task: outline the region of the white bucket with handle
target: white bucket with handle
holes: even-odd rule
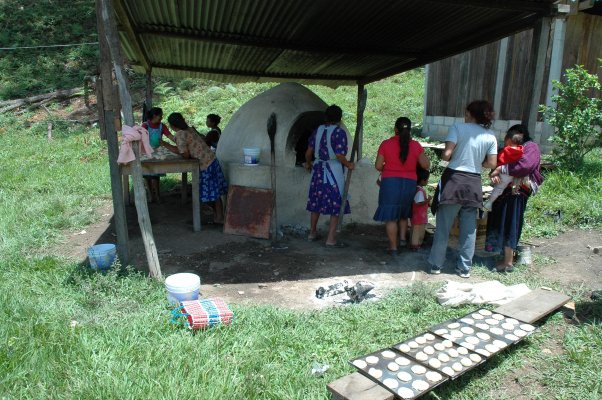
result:
[[[186,300],[197,300],[200,292],[200,278],[198,275],[190,273],[178,273],[167,277],[165,281],[165,286],[167,290],[167,299],[172,305]]]

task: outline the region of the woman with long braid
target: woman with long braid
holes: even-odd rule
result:
[[[389,242],[389,252],[393,255],[397,255],[398,246],[407,247],[408,219],[411,215],[412,203],[416,193],[417,177],[416,171],[418,166],[428,170],[430,166],[430,162],[421,145],[411,138],[411,121],[404,116],[396,120],[394,130],[396,135],[383,141],[379,148],[374,168],[381,172],[381,177],[379,195],[379,205],[374,216],[374,220],[385,222],[386,231]]]

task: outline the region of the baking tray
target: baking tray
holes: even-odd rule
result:
[[[436,370],[454,379],[481,364],[485,361],[484,357],[447,339],[437,335],[427,332],[393,346],[393,348],[402,354],[411,357],[424,365]]]
[[[472,325],[481,330],[489,333],[499,338],[516,343],[527,337],[536,331],[536,327],[528,323],[497,313],[484,309],[479,309],[460,318],[459,322]]]
[[[433,333],[441,336],[459,345],[475,352],[487,358],[501,351],[514,342],[505,338],[492,335],[488,332],[482,330],[475,326],[453,319],[434,326],[428,329]]]
[[[432,390],[450,379],[446,376],[431,368],[425,366],[411,358],[387,348],[357,358],[349,361],[361,373],[367,377],[385,388],[395,395],[403,399],[414,399],[419,397]]]

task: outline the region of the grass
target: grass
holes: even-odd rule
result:
[[[62,258],[48,256],[50,247],[63,238],[62,232],[80,230],[97,218],[96,209],[110,199],[105,143],[98,139],[96,130],[57,123],[52,143],[45,142],[46,123],[27,113],[20,117],[0,115],[0,317],[6,322],[0,325],[0,398],[117,398],[290,399],[327,399],[325,384],[354,370],[345,362],[353,357],[396,343],[437,323],[463,314],[474,307],[450,309],[439,306],[432,295],[439,285],[415,284],[376,303],[312,312],[296,312],[271,307],[235,306],[236,324],[195,334],[169,323],[169,312],[162,285],[130,269],[122,273],[95,274]],[[431,399],[511,399],[520,394],[523,398],[596,399],[602,396],[599,367],[602,331],[599,319],[602,305],[583,301],[577,304],[588,317],[583,325],[567,325],[558,314],[547,321],[532,338],[470,374],[436,390]],[[599,210],[579,209],[578,204],[599,202],[600,162],[592,155],[583,173],[550,172],[540,195],[530,200],[529,231],[556,233],[575,221],[587,227],[601,227]],[[190,91],[175,96],[175,89],[166,89],[161,101],[167,111],[186,110],[199,124],[205,114],[232,102],[232,109],[223,113],[226,121],[239,104],[270,85],[245,84],[232,87],[202,81],[201,93]],[[373,149],[387,134],[387,127],[399,113],[411,113],[412,106],[400,111],[387,100],[387,93],[421,93],[411,88],[420,80],[420,70],[367,87],[372,98],[366,149]],[[531,288],[543,285],[561,289],[557,283],[541,280],[536,271],[554,260],[536,258],[536,265],[530,269],[519,266],[517,273],[502,277],[475,267],[475,276],[486,279],[500,279],[507,284],[526,282]],[[353,126],[354,89],[339,89],[315,88],[327,101],[342,104],[348,126]],[[561,207],[564,217],[552,230],[549,219],[537,213]],[[322,378],[310,375],[313,362],[330,364],[331,368]],[[585,296],[581,288],[569,290],[579,300]],[[420,98],[413,98],[407,104],[422,105]],[[553,352],[541,352],[551,346]]]
[[[462,315],[475,307],[443,308],[437,304],[433,295],[436,286],[418,283],[405,290],[397,290],[381,302],[315,312],[295,312],[269,307],[233,307],[237,317],[233,326],[217,328],[195,334],[170,323],[163,290],[160,284],[131,271],[123,276],[114,271],[107,274],[91,274],[81,267],[50,258],[35,258],[12,263],[0,271],[0,316],[9,323],[0,327],[0,396],[11,398],[144,398],[263,399],[326,399],[325,384],[354,370],[345,362],[351,358],[385,347],[424,330],[434,323]],[[472,399],[513,398],[501,382],[516,371],[518,379],[538,383],[532,389],[521,390],[529,398],[565,398],[594,399],[601,394],[598,368],[594,368],[600,355],[601,325],[567,326],[561,318],[554,317],[529,340],[467,376],[436,390],[436,398]],[[322,377],[310,376],[313,362],[329,364],[332,368]],[[559,355],[540,352],[551,339],[561,341]],[[559,336],[558,329],[567,330]]]

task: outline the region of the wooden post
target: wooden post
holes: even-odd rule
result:
[[[367,90],[365,89],[363,84],[358,84],[357,118],[353,144],[350,160],[352,162],[356,162],[356,156],[359,144],[359,139],[361,138],[363,129],[363,117],[367,99]],[[342,198],[341,207],[339,213],[339,218],[337,227],[337,231],[340,232],[343,226],[344,212],[348,196],[351,178],[353,170],[348,170],[347,173],[344,190],[342,194]]]
[[[52,122],[48,122],[47,129],[47,140],[49,143],[52,139],[52,130],[53,126]]]
[[[554,29],[553,40],[550,63],[550,68],[547,86],[546,105],[550,107],[555,107],[555,102],[553,102],[552,97],[557,94],[557,90],[554,89],[553,84],[553,80],[560,80],[562,72],[562,68],[564,53],[564,49],[566,33],[566,28],[567,22],[565,18],[556,18],[554,21]]]
[[[531,55],[531,75],[533,79],[531,88],[530,102],[528,106],[526,124],[531,135],[534,136],[538,117],[540,101],[543,83],[551,25],[551,17],[543,17],[538,22],[533,33],[533,41]]]
[[[96,5],[97,16],[98,36],[99,40],[101,61],[100,66],[100,78],[96,80],[97,105],[99,116],[99,121],[101,121],[101,138],[106,139],[107,143],[114,217],[113,220],[117,237],[117,251],[120,262],[124,266],[128,265],[130,261],[129,252],[129,241],[125,206],[122,194],[123,189],[122,185],[120,168],[117,162],[119,144],[115,125],[114,121],[115,117],[113,97],[112,71],[110,54],[104,33],[104,28],[100,14],[100,5],[98,1]]]
[[[101,13],[105,36],[113,64],[116,79],[118,83],[120,97],[125,125],[134,126],[134,121],[131,97],[129,91],[128,80],[123,67],[123,64],[113,11],[110,0],[98,0],[101,5]],[[148,208],[146,194],[144,186],[140,161],[139,146],[137,142],[132,144],[135,155],[135,159],[132,163],[132,175],[134,186],[134,194],[139,223],[146,252],[150,275],[155,278],[161,278],[161,270],[153,235]]]
[[[153,107],[152,106],[153,101],[152,100],[153,93],[152,80],[152,68],[149,68],[146,72],[146,82],[145,95],[145,99],[146,109],[148,110]]]
[[[564,51],[566,32],[566,27],[567,23],[566,18],[556,18],[554,21],[554,30],[550,62],[549,76],[548,76],[546,96],[546,106],[555,108],[556,104],[552,99],[553,95],[557,95],[558,91],[554,88],[553,83],[554,80],[561,80]],[[541,138],[539,142],[542,144],[553,134],[554,128],[545,122],[543,129]]]
[[[502,97],[504,86],[505,77],[506,71],[506,65],[508,49],[508,37],[504,37],[500,42],[500,45],[498,55],[497,71],[495,84],[494,99],[493,107],[497,115],[496,119],[501,119]]]

